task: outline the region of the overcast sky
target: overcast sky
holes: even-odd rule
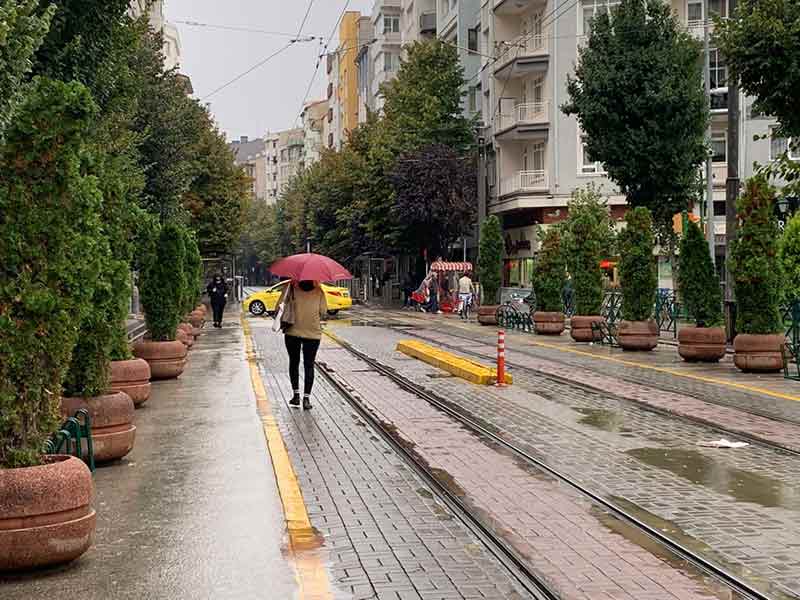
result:
[[[182,71],[192,78],[196,98],[203,99],[215,89],[233,79],[288,43],[289,37],[189,26],[179,21],[192,21],[210,25],[238,27],[296,34],[308,6],[308,0],[166,0],[166,15],[179,29],[182,42]],[[209,98],[211,109],[221,127],[231,140],[243,135],[259,137],[269,130],[275,131],[291,127],[298,114],[320,50],[319,41],[296,44],[255,71]],[[315,0],[307,23],[303,34],[328,37],[347,0]],[[322,99],[327,83],[327,77],[323,63],[309,99]],[[374,0],[351,0],[349,9],[369,14]]]

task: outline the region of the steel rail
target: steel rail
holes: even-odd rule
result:
[[[426,401],[437,409],[453,418],[462,425],[508,450],[527,463],[561,481],[623,521],[633,526],[649,537],[701,571],[721,582],[745,598],[753,600],[775,600],[723,568],[697,554],[691,550],[612,502],[591,491],[575,479],[531,455],[514,444],[475,421],[472,417],[453,407],[444,400],[405,378],[394,369],[386,366],[355,348],[351,344],[336,337],[330,336],[339,345],[380,373],[390,379],[400,388]],[[387,436],[392,435],[381,427],[382,433]],[[360,412],[369,414],[365,407]],[[374,423],[375,419],[371,416],[370,421]]]

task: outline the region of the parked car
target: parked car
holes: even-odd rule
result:
[[[290,282],[284,281],[265,290],[251,294],[243,301],[243,308],[255,316],[271,315],[276,312],[278,302],[286,286]],[[322,283],[322,288],[325,294],[329,315],[337,315],[339,311],[351,308],[353,303],[348,289]]]

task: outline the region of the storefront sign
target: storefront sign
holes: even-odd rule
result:
[[[534,243],[536,233],[536,227],[524,227],[522,228],[507,229],[505,233],[505,251],[507,257],[533,257]]]

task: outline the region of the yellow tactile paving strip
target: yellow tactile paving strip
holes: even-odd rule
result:
[[[251,328],[246,318],[242,316],[241,320],[244,333],[246,355],[250,371],[252,385],[278,487],[286,524],[292,558],[295,567],[301,600],[329,600],[333,598],[329,576],[323,560],[317,551],[322,542],[311,523],[297,478],[291,463],[287,449],[272,411],[272,407],[260,374],[253,343]]]

